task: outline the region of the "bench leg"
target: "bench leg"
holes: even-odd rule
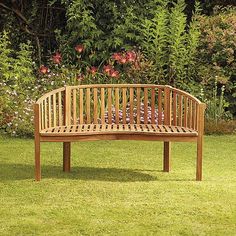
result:
[[[170,170],[170,160],[171,146],[170,142],[164,142],[164,146],[163,157],[163,171],[165,172],[169,172]]]
[[[202,162],[203,146],[203,137],[200,136],[197,141],[197,156],[196,171],[196,179],[197,181],[201,181],[202,179]]]
[[[41,172],[40,157],[40,141],[37,139],[35,139],[35,181],[40,181],[41,179]]]
[[[70,158],[71,156],[71,143],[69,142],[63,142],[63,171],[66,172],[70,172],[71,162]]]

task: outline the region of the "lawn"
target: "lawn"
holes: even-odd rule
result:
[[[68,174],[62,172],[62,145],[58,143],[42,143],[42,182],[34,182],[34,159],[33,140],[0,137],[0,235],[132,235],[227,235],[225,236],[236,235],[236,136],[206,136],[204,149],[203,182],[195,182],[195,167],[196,145],[191,143],[174,143],[172,147],[172,171],[168,173],[162,173],[162,142],[122,141],[107,141],[72,143],[72,172]]]

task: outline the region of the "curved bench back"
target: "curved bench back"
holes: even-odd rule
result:
[[[198,99],[183,91],[170,86],[142,84],[106,84],[92,85],[87,85],[69,86],[55,90],[42,96],[37,102],[39,106],[39,121],[40,125],[39,129],[44,129],[57,126],[68,125],[87,124],[91,123],[98,124],[141,124],[159,124],[179,126],[191,128],[198,131],[198,122],[200,118],[199,115],[204,113],[205,104],[201,103]]]

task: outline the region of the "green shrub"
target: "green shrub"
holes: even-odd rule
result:
[[[183,0],[178,0],[168,11],[168,1],[163,1],[163,4],[160,5],[153,9],[153,18],[144,20],[140,30],[143,37],[141,44],[144,50],[146,57],[153,61],[156,68],[156,76],[159,83],[166,83],[191,91],[191,85],[194,83],[193,78],[195,71],[195,59],[200,33],[198,19],[199,9],[198,2],[195,7],[196,9],[189,26],[189,29],[186,29],[187,21],[187,17],[184,12],[186,5]]]
[[[217,80],[217,84],[221,87],[223,85],[226,87],[224,92],[226,101],[229,103],[228,110],[235,115],[236,113],[236,59],[235,55],[236,49],[236,11],[234,8],[218,12],[212,16],[200,16],[201,33],[200,44],[198,56],[199,64],[199,72],[198,74],[204,86],[206,91],[210,91],[214,88],[215,79]],[[209,98],[211,98],[213,94],[208,92]]]

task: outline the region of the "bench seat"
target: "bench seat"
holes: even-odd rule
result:
[[[189,128],[177,126],[160,125],[152,124],[85,124],[81,125],[75,125],[63,126],[53,127],[46,129],[40,131],[41,136],[72,136],[83,135],[106,134],[135,134],[156,135],[167,136],[171,135],[185,137],[195,137],[198,135],[197,131]]]

